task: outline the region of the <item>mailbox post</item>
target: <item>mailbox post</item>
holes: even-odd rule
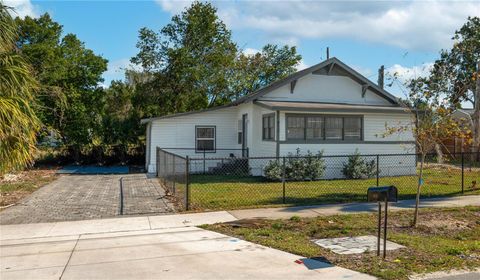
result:
[[[385,205],[384,224],[384,235],[383,254],[383,258],[387,257],[386,256],[386,247],[387,233],[388,211],[388,202],[397,202],[398,191],[395,186],[384,186],[380,187],[370,187],[367,192],[368,202],[378,202],[378,223],[377,246],[377,256],[380,256],[380,248],[381,244],[380,240],[381,234],[381,215],[382,209],[381,204],[383,201]]]

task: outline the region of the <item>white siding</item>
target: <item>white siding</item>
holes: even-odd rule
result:
[[[148,167],[148,172],[155,172],[156,168],[156,148],[195,148],[195,126],[216,126],[216,148],[223,148],[227,149],[236,148],[242,148],[237,143],[237,107],[229,107],[227,108],[165,119],[161,119],[152,121],[150,148],[148,155],[150,156],[150,163]],[[198,157],[203,157],[203,154],[197,153],[193,150],[169,150],[182,156]],[[216,153],[208,153],[206,157],[228,157],[232,151],[223,151],[217,150]]]
[[[365,96],[362,98],[362,86],[350,78],[342,76],[331,76],[310,74],[298,79],[293,94],[290,91],[290,84],[285,85],[268,93],[261,98],[263,100],[274,100],[293,101],[314,102],[337,103],[377,105],[391,105],[388,101],[369,90],[367,90]]]
[[[268,114],[274,113],[276,112],[266,109],[262,108],[258,106],[254,106],[252,113],[254,121],[252,127],[252,144],[250,148],[251,155],[255,157],[264,157],[275,156],[276,152],[276,141],[264,141],[262,138],[262,128],[263,124],[262,119],[263,115]],[[275,117],[275,127],[276,125],[276,115]],[[276,136],[276,130],[275,132],[275,138]]]

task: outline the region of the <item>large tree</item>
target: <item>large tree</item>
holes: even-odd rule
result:
[[[102,74],[107,68],[107,60],[97,55],[91,50],[86,48],[84,44],[73,34],[62,35],[63,27],[52,19],[47,13],[37,18],[26,17],[15,19],[19,27],[20,36],[17,43],[22,52],[32,64],[35,73],[41,84],[38,100],[40,105],[38,111],[39,116],[47,130],[57,130],[65,144],[76,146],[88,144],[98,137],[98,133],[101,129],[101,118],[100,111],[103,92],[99,85],[102,81]]]
[[[17,169],[19,169],[31,163],[34,155],[36,140],[36,136],[39,126],[39,122],[33,109],[35,98],[35,92],[38,85],[32,74],[31,68],[17,48],[15,44],[17,37],[17,27],[12,17],[11,17],[9,8],[0,3],[0,174]]]
[[[217,9],[210,3],[194,2],[191,6],[178,15],[173,17],[171,22],[158,32],[143,27],[139,33],[139,39],[137,45],[139,53],[130,60],[143,68],[142,76],[133,75],[137,78],[142,77],[143,82],[138,86],[138,90],[143,94],[143,116],[159,115],[200,109],[224,104],[255,90],[294,71],[301,58],[296,52],[295,48],[284,47],[280,48],[273,45],[267,45],[256,55],[245,55],[232,40],[230,31],[217,15]]]
[[[235,61],[235,65],[230,85],[230,94],[227,99],[229,101],[244,96],[257,90],[273,82],[297,71],[296,67],[301,60],[301,56],[297,54],[296,47],[291,47],[285,46],[281,47],[269,44],[263,47],[261,51],[254,54],[250,54],[240,53]]]
[[[473,124],[473,147],[478,151],[480,144],[480,85],[477,83],[480,78],[480,70],[477,65],[480,63],[480,17],[469,17],[466,23],[460,29],[456,31],[452,39],[454,42],[453,47],[449,50],[442,50],[440,54],[440,58],[435,62],[432,70],[430,76],[425,79],[421,79],[424,85],[424,89],[432,99],[446,99],[452,108],[459,108],[465,103],[469,103],[474,107]]]
[[[231,33],[217,15],[216,10],[210,3],[194,2],[191,7],[180,14],[173,17],[171,22],[158,33],[146,28],[141,29],[137,46],[140,52],[132,58],[132,62],[140,65],[148,72],[152,74],[153,78],[148,87],[143,89],[149,94],[158,90],[158,100],[166,110],[164,113],[201,109],[213,104],[225,93],[228,86],[228,69],[231,69],[234,60],[237,53],[237,46],[231,39]]]

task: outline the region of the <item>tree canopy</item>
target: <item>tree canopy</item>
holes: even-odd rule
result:
[[[39,106],[37,111],[40,119],[47,130],[55,130],[59,132],[64,143],[68,145],[84,145],[92,142],[101,123],[100,110],[101,106],[99,102],[102,98],[102,90],[98,84],[103,81],[102,74],[107,68],[107,60],[96,54],[85,46],[73,33],[62,36],[63,29],[60,24],[52,20],[48,13],[36,18],[27,17],[23,19],[17,18],[16,22],[19,28],[20,35],[17,44],[23,54],[31,63],[41,85],[38,97]]]
[[[39,121],[34,111],[35,101],[35,96],[38,84],[33,75],[31,66],[26,61],[15,45],[15,41],[17,37],[17,27],[9,12],[9,8],[0,3],[0,175],[8,171],[22,168],[31,163],[36,149],[36,134],[39,128]]]
[[[296,71],[295,66],[301,61],[301,56],[297,54],[295,47],[267,45],[258,53],[253,55],[244,54],[237,44],[232,41],[231,32],[219,18],[215,7],[211,3],[194,2],[191,6],[178,15],[173,17],[171,22],[158,32],[145,28],[140,29],[137,46],[139,50],[138,54],[131,59],[132,63],[139,65],[148,76],[147,82],[141,84],[141,90],[145,100],[158,106],[149,106],[144,112],[146,116],[159,115],[200,109],[224,104],[254,91],[272,82]]]
[[[474,107],[474,113],[472,118],[473,124],[473,147],[478,151],[480,144],[480,86],[478,82],[480,78],[480,70],[478,65],[480,62],[480,17],[469,17],[466,23],[458,30],[457,30],[452,38],[453,42],[453,47],[448,50],[441,50],[440,57],[434,64],[429,76],[416,79],[409,82],[410,92],[415,94],[417,100],[421,100],[425,103],[432,103],[436,104],[441,103],[453,110],[459,108],[468,103]]]

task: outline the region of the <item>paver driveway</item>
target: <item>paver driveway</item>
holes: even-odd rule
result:
[[[127,174],[125,175],[62,175],[55,181],[41,188],[23,200],[17,205],[0,212],[0,224],[15,224],[49,222],[115,217],[125,215],[136,215],[168,213],[173,211],[173,206],[165,197],[164,191],[155,178],[147,178],[146,174]]]

